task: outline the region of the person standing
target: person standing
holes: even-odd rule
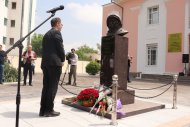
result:
[[[40,109],[39,116],[46,117],[50,117],[59,116],[60,114],[60,112],[56,112],[54,109],[54,100],[57,92],[60,76],[62,72],[62,67],[64,64],[65,58],[65,54],[63,45],[63,41],[61,33],[62,26],[61,19],[59,18],[53,18],[51,21],[51,23],[52,29],[51,29],[44,35],[42,43],[42,55],[41,68],[43,72],[43,85],[41,97],[41,105]]]
[[[7,56],[6,54],[5,56],[5,51],[3,51],[3,48],[1,44],[0,45],[0,84],[3,85],[4,79],[4,63]]]
[[[69,83],[68,81],[67,85],[71,85],[71,80],[73,75],[74,83],[73,81],[73,86],[74,86],[78,85],[76,83],[76,74],[77,68],[78,56],[75,52],[75,50],[73,47],[71,50],[71,55],[70,56],[72,57],[69,58],[70,64],[70,68],[69,79]]]
[[[130,76],[129,76],[131,64],[132,62],[132,56],[128,55],[128,67],[127,71],[128,71],[127,77],[127,81],[130,83],[131,83]]]
[[[32,45],[28,45],[28,47],[27,51],[24,52],[22,56],[23,57],[24,65],[24,85],[23,83],[24,87],[26,85],[26,81],[28,73],[29,71],[29,85],[32,86],[32,72],[33,68],[32,65],[35,59],[36,61],[37,57],[36,54],[33,50],[32,52]]]

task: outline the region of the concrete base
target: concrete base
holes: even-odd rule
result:
[[[165,105],[154,103],[148,102],[137,100],[136,99],[135,103],[131,104],[123,105],[122,109],[119,110],[119,112],[122,112],[122,115],[118,113],[117,118],[118,119],[124,118],[130,116],[137,115],[139,114],[148,112],[156,110],[165,108]],[[75,108],[89,112],[90,112],[91,108],[92,107],[86,107],[79,105],[81,104],[76,103],[72,103],[72,98],[66,98],[62,100],[62,104],[64,104]],[[109,119],[111,119],[111,115],[112,114],[108,113],[103,117],[105,117]],[[94,110],[91,112],[94,114],[97,112]],[[99,112],[97,115],[101,116],[101,115]]]

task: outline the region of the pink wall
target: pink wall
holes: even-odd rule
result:
[[[134,8],[141,5],[144,1],[145,0],[131,0],[127,2],[123,5],[124,7],[124,20],[123,27],[129,31],[128,35],[127,36],[129,39],[129,54],[134,57],[133,58],[131,69],[131,72],[136,72],[137,70],[137,50],[138,34],[138,19],[140,8],[135,10],[130,9],[133,8]]]
[[[166,32],[167,36],[166,45],[167,49],[166,54],[166,72],[181,72],[183,69],[182,58],[183,50],[184,40],[185,22],[185,0],[174,0],[166,2],[167,14],[167,34]],[[182,48],[181,52],[172,53],[168,53],[168,34],[172,34],[173,33],[182,33]]]
[[[145,1],[143,0],[132,0],[125,2],[122,6],[124,7],[124,11],[123,28],[128,30],[130,32],[127,35],[127,36],[129,39],[129,54],[134,57],[132,63],[133,61],[131,68],[131,72],[136,72],[137,68],[137,50],[138,32],[138,21],[139,9],[133,10],[132,12],[131,8],[134,8],[140,5]],[[105,5],[103,12],[103,20],[102,35],[105,36],[107,32],[107,28],[106,23],[107,16],[110,12],[115,11],[119,11],[121,15],[121,8],[113,4],[111,4],[106,6]]]

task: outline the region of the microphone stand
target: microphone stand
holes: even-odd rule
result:
[[[19,49],[19,58],[18,73],[18,84],[17,88],[16,103],[16,127],[19,127],[19,112],[21,97],[20,92],[20,88],[21,72],[21,65],[22,53],[23,47],[22,42],[31,34],[40,27],[51,18],[54,16],[56,11],[52,12],[52,13],[50,17],[49,17],[43,22],[35,28],[25,36],[21,38],[10,48],[4,53],[7,54],[16,47],[20,48]]]

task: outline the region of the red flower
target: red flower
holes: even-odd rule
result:
[[[94,99],[98,98],[99,95],[98,90],[92,88],[88,88],[83,90],[82,90],[77,97],[77,100],[81,101],[79,100],[85,100]]]

